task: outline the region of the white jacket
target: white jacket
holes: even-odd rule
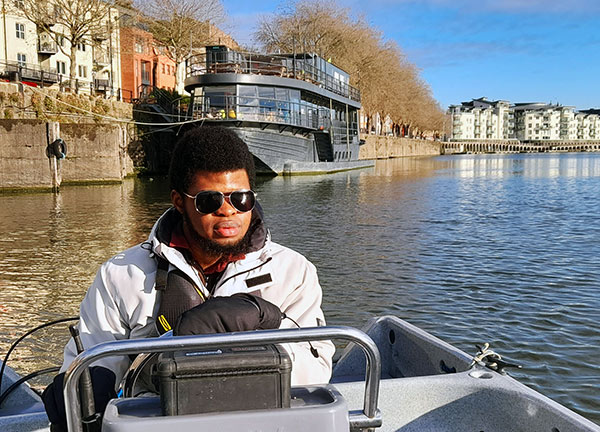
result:
[[[161,219],[165,218],[166,212],[155,224],[148,241],[133,247],[111,258],[101,266],[92,284],[81,303],[79,328],[85,349],[102,342],[157,336],[155,321],[160,303],[154,286],[157,268],[157,261],[153,254],[159,254],[192,279],[198,287],[205,287],[195,268],[190,266],[179,251],[160,241],[156,235]],[[229,296],[235,293],[248,292],[257,295],[279,307],[281,311],[293,319],[302,327],[314,327],[325,322],[321,308],[322,292],[314,265],[297,252],[266,239],[265,245],[259,250],[246,254],[246,258],[229,264],[215,287],[213,296]],[[296,343],[284,345],[292,360],[291,385],[308,385],[328,382],[331,374],[332,358],[335,348],[330,341],[312,342],[319,354],[318,359],[313,356],[307,343]],[[116,374],[118,385],[129,365],[129,357],[108,357],[94,363],[108,368]],[[76,355],[74,342],[72,338],[65,348],[63,365],[60,371],[65,371]],[[270,273],[272,281],[248,288],[245,280]],[[280,328],[293,328],[297,327],[288,319],[283,319]]]

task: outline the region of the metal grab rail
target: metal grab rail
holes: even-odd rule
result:
[[[83,352],[76,357],[66,371],[64,383],[64,394],[68,431],[73,432],[83,432],[80,403],[77,390],[80,376],[91,363],[102,358],[111,356],[190,349],[214,349],[218,348],[262,345],[266,343],[299,342],[333,339],[346,340],[355,343],[363,349],[366,357],[365,390],[363,412],[349,414],[351,427],[372,428],[382,425],[380,413],[377,408],[381,371],[381,363],[379,351],[374,341],[362,331],[346,326],[328,326],[294,329],[269,330],[167,338],[154,338],[108,342],[97,345]]]

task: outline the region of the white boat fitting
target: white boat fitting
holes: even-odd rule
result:
[[[145,352],[194,351],[194,355],[218,352],[229,347],[258,347],[267,344],[327,339],[344,340],[350,342],[335,365],[331,383],[322,386],[292,387],[289,394],[290,402],[284,407],[230,411],[225,410],[181,415],[164,415],[164,404],[160,396],[115,399],[109,403],[103,417],[102,432],[148,432],[169,430],[186,431],[332,431],[368,430],[383,431],[539,431],[555,432],[578,431],[600,431],[599,426],[518,382],[509,376],[486,367],[482,356],[475,363],[472,357],[397,317],[386,316],[372,320],[363,331],[341,326],[261,331],[225,334],[118,341],[99,345],[81,353],[69,368],[65,382],[65,394],[70,431],[83,431],[77,384],[82,373],[94,360],[108,356]],[[7,398],[0,410],[0,431],[48,431],[47,421],[39,397],[26,386],[22,386]],[[241,385],[240,392],[246,391],[250,400],[260,391],[270,391],[265,387],[249,389]],[[19,377],[7,369],[5,380],[14,382]],[[249,375],[240,370],[238,376]]]

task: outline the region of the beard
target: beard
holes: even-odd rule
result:
[[[187,224],[188,232],[192,238],[190,240],[210,256],[233,255],[240,255],[245,254],[249,251],[250,245],[250,240],[251,234],[249,228],[243,238],[237,242],[232,244],[221,244],[212,240],[202,237],[193,226],[186,210],[183,211],[183,221],[186,226]]]

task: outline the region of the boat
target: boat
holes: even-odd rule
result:
[[[101,344],[82,352],[68,369],[65,381],[66,404],[70,431],[82,431],[81,402],[78,397],[77,384],[84,371],[94,360],[113,355],[178,351],[194,364],[194,374],[188,370],[177,378],[161,376],[161,394],[117,398],[109,403],[102,420],[102,432],[202,431],[305,431],[318,432],[359,431],[545,431],[549,432],[600,431],[599,426],[513,379],[504,371],[510,365],[485,345],[474,357],[392,315],[373,319],[362,329],[340,326],[271,330],[208,335],[127,340]],[[271,372],[259,376],[248,368],[250,358],[268,344],[331,339],[348,343],[335,365],[330,383],[317,386],[289,387],[289,367],[260,368]],[[47,421],[39,396],[24,383],[8,397],[0,408],[0,431],[48,431]],[[215,372],[215,364],[223,364],[221,355],[234,346],[240,348],[236,354],[244,358],[237,370],[228,369],[220,375]],[[3,389],[20,378],[7,367]],[[210,394],[198,394],[193,398],[183,396],[192,389],[210,389]],[[165,406],[172,411],[176,405],[187,413],[165,414]],[[264,400],[269,406],[251,407],[257,400]],[[221,399],[219,389],[229,389]],[[230,402],[238,404],[233,410],[227,408]]]
[[[187,60],[184,88],[192,96],[187,111],[187,120],[203,126],[218,125],[230,127],[245,141],[255,158],[258,174],[296,174],[327,173],[374,166],[372,161],[358,160],[360,141],[358,123],[358,111],[361,107],[359,91],[349,84],[350,75],[315,53],[263,54],[236,51],[222,45],[205,47],[205,53],[192,56]]]

